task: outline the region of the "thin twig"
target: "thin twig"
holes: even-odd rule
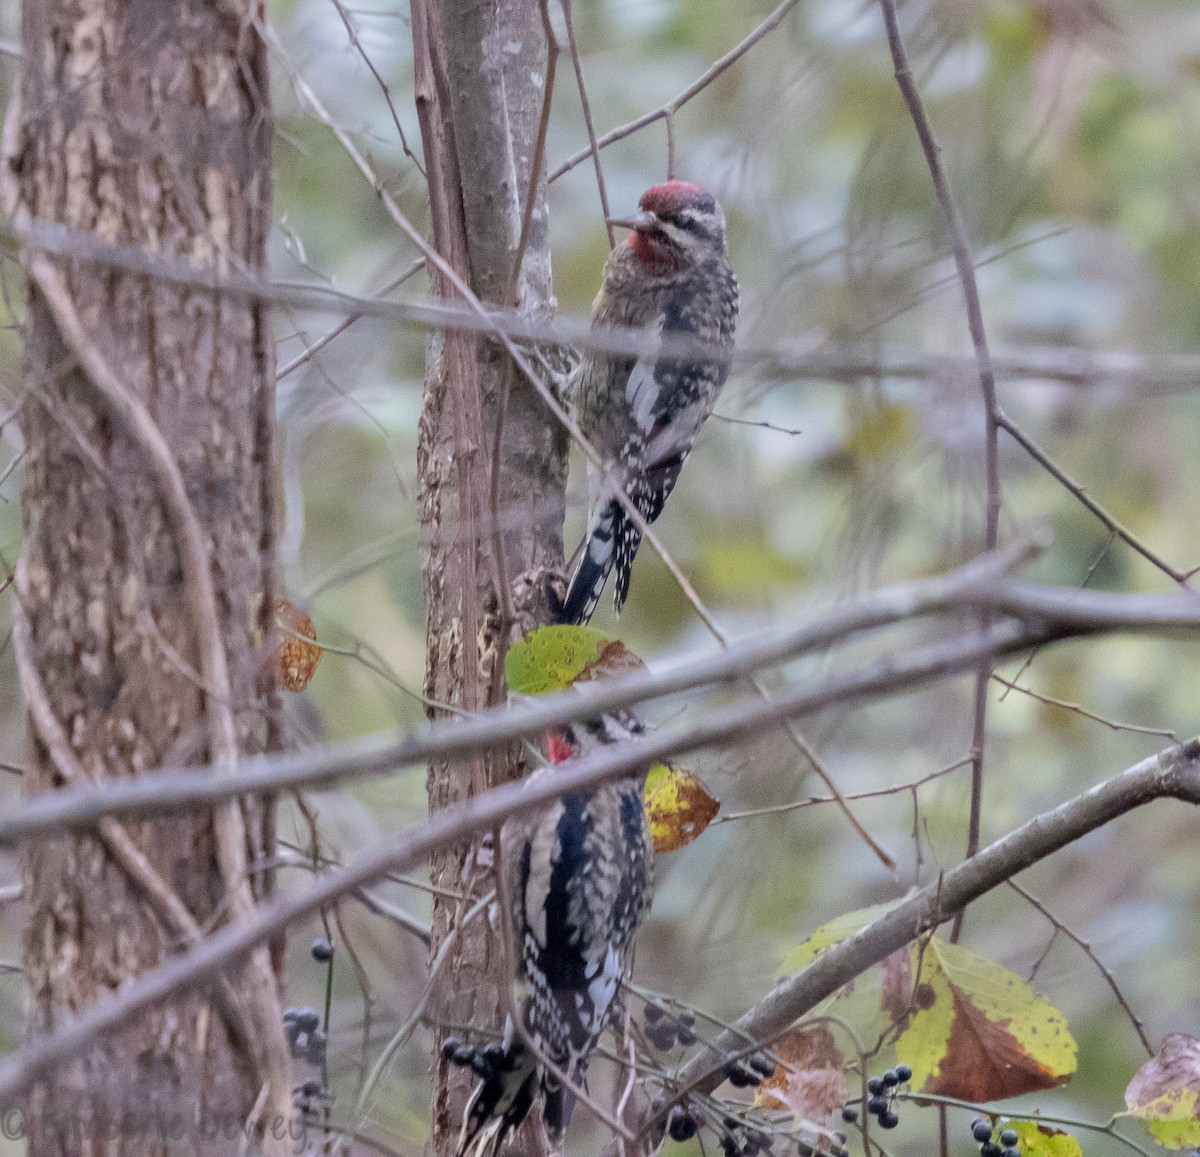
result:
[[[600,155],[600,147],[597,141],[591,107],[580,55],[573,25],[572,0],[560,0],[567,36],[568,46],[576,79],[589,146],[588,150],[592,158],[602,215],[604,220],[610,251],[615,245],[615,229],[608,219],[612,216],[610,209]]]
[[[592,155],[593,148],[600,149],[625,138],[657,121],[674,115],[751,49],[777,28],[796,5],[799,0],[783,0],[771,14],[732,49],[717,60],[689,86],[667,103],[603,135],[595,143],[573,155],[551,172],[548,181],[553,182]]]
[[[1100,724],[1114,731],[1125,731],[1165,738],[1173,742],[1179,742],[1178,736],[1173,730],[1114,721],[1087,709],[1078,703],[1065,701],[1033,690],[993,673],[992,680],[1009,690],[1016,691],[1046,705],[1064,709]]]
[[[947,226],[963,295],[985,412],[985,484],[986,488],[984,550],[994,550],[998,543],[1001,502],[998,443],[999,414],[994,371],[985,328],[981,302],[965,226],[941,159],[941,154],[910,67],[894,0],[880,0],[896,79],[917,132],[938,201]],[[981,832],[987,701],[992,665],[986,660],[977,671],[974,695],[971,750],[972,768],[970,806],[966,854],[969,858],[978,850]],[[951,938],[956,942],[961,932],[962,913],[957,916]],[[988,611],[981,613],[980,628],[985,634],[991,624]]]
[[[1042,901],[1014,880],[1009,879],[1007,884],[1026,900],[1052,925],[1056,932],[1066,936],[1084,952],[1099,971],[1135,1030],[1148,1056],[1153,1058],[1155,1051],[1145,1031],[1144,1022],[1133,1011],[1111,971],[1095,954],[1089,942],[1080,936],[1048,910]]]

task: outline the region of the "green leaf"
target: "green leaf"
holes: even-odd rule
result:
[[[591,627],[555,625],[537,629],[509,649],[505,658],[505,676],[510,691],[528,696],[565,690],[578,682],[614,676],[642,668],[642,662],[618,641]]]
[[[1076,1068],[1076,1044],[1061,1013],[1020,978],[994,962],[934,937],[921,953],[912,1001],[915,1011],[909,1026],[896,1043],[896,1057],[913,1069],[913,1089],[978,1102],[986,1102],[1057,1086],[1067,1081]]]
[[[799,972],[810,964],[829,948],[849,938],[887,913],[902,900],[888,902],[849,912],[832,920],[821,926],[799,945],[786,951],[781,965],[786,972]]]

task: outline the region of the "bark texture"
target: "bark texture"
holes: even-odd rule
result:
[[[252,21],[262,13],[254,0],[41,0],[24,6],[21,120],[12,172],[26,217],[212,269],[262,272],[269,223],[271,131],[265,52]],[[162,763],[207,762],[210,755],[195,617],[186,598],[182,554],[144,450],[106,405],[35,283],[28,302],[23,429],[28,451],[23,498],[25,543],[22,603],[32,633],[32,666],[81,766],[96,780],[152,773]],[[207,543],[229,671],[238,747],[250,754],[276,745],[276,697],[270,655],[275,550],[273,349],[262,306],[83,261],[55,261],[89,342],[148,411],[173,452]],[[249,1116],[263,1084],[254,1036],[210,991],[184,996],[124,1030],[53,1077],[28,1108],[31,1154],[237,1152],[230,1130]],[[33,843],[26,854],[28,1033],[43,1033],[179,949],[180,943],[96,838]],[[202,928],[226,918],[228,906],[211,812],[199,811],[128,826],[137,847]],[[248,860],[266,859],[274,846],[270,812],[261,805],[244,813]],[[53,790],[57,771],[36,740],[29,793]],[[257,873],[252,884],[260,895],[270,878]],[[244,973],[232,976],[232,989],[243,990]]]
[[[423,560],[427,613],[427,696],[438,702],[473,711],[503,700],[502,655],[511,633],[548,621],[545,576],[560,572],[567,445],[560,427],[496,341],[453,332],[433,340],[429,348],[419,454],[426,547]],[[537,2],[498,4],[490,0],[415,0],[412,6],[417,98],[430,191],[434,246],[483,301],[502,304],[513,275],[543,99],[547,43]],[[500,988],[510,982],[485,920],[464,929],[442,981],[444,1023],[488,1027],[501,1023]],[[434,857],[431,876],[438,887],[467,893],[461,904],[439,903],[434,918],[434,952],[475,898],[491,888],[490,854],[458,846]],[[513,301],[532,317],[547,316],[553,310],[544,173],[538,174],[531,226]],[[515,745],[469,765],[434,764],[429,768],[428,792],[433,811],[525,771]],[[445,1154],[456,1134],[468,1077],[438,1061],[433,1114],[435,1152]],[[433,277],[434,292],[456,296],[443,277]],[[498,460],[492,461],[498,423],[502,421]],[[498,471],[492,511],[492,470]]]

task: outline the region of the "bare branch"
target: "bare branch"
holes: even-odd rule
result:
[[[1166,633],[1200,629],[1200,598],[1190,595],[1144,596],[1058,590],[1018,584],[973,587],[959,576],[963,586],[951,597],[944,586],[950,577],[881,591],[788,636],[795,655],[858,632],[943,609],[976,610],[987,605],[1001,615],[1020,615],[1032,625],[996,627],[986,636],[953,636],[897,656],[888,656],[861,669],[783,692],[770,702],[742,702],[690,723],[661,728],[642,738],[610,748],[578,765],[590,769],[587,787],[625,773],[652,760],[757,733],[764,726],[829,707],[908,689],[931,679],[961,672],[987,654],[1002,658],[1054,640],[1120,630]],[[777,637],[684,665],[662,675],[644,673],[603,686],[553,696],[521,710],[498,710],[460,722],[431,726],[421,734],[397,740],[390,734],[370,736],[321,749],[244,760],[237,780],[221,780],[193,770],[156,775],[153,784],[120,781],[107,785],[103,791],[70,791],[30,801],[0,821],[0,846],[54,830],[89,827],[105,814],[146,815],[256,792],[327,786],[345,779],[385,775],[432,759],[469,756],[489,746],[542,732],[550,727],[681,690],[738,679],[759,665],[784,659]]]
[[[1200,738],[1158,754],[1021,826],[848,940],[829,949],[805,971],[785,981],[679,1073],[681,1087],[712,1088],[721,1080],[726,1051],[743,1051],[747,1037],[769,1041],[835,989],[1012,876],[1111,820],[1157,798],[1173,798],[1200,804]],[[56,1065],[84,1051],[97,1038],[183,990],[204,983],[294,921],[310,915],[389,872],[410,869],[437,848],[499,824],[510,815],[614,776],[612,754],[600,753],[535,784],[507,784],[435,814],[422,830],[365,856],[359,863],[322,881],[300,896],[262,904],[253,922],[227,926],[184,957],[175,959],[140,977],[113,998],[96,1003],[59,1031],[26,1045],[0,1063],[0,1104],[20,1096]],[[977,664],[981,638],[976,634],[966,643],[964,666]]]

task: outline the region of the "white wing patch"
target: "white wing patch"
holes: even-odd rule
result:
[[[616,948],[610,945],[607,950],[600,974],[588,986],[588,991],[591,1002],[593,1016],[590,1028],[592,1032],[598,1035],[605,1027],[608,1011],[614,1001],[622,970],[620,956]]]
[[[658,400],[660,387],[654,376],[654,359],[643,357],[635,365],[626,384],[626,400],[629,412],[634,424],[644,436],[649,434],[654,424],[654,408]]]
[[[635,425],[644,436],[648,436],[654,425],[653,413],[659,397],[660,385],[655,379],[654,373],[665,318],[660,318],[656,329],[646,335],[650,344],[634,366],[626,383],[625,398],[629,413]]]

